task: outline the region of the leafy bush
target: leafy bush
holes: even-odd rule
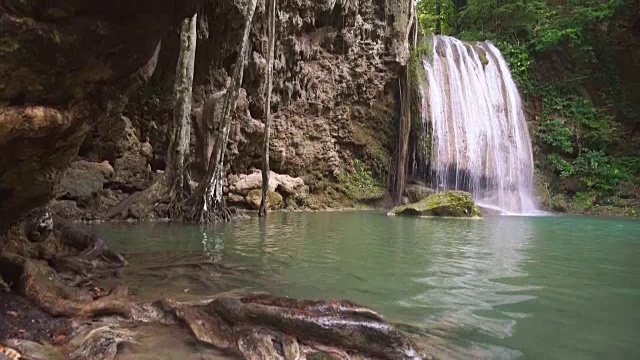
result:
[[[500,50],[508,64],[515,81],[519,84],[522,90],[526,94],[533,94],[535,85],[531,77],[530,72],[533,61],[525,45],[520,43],[499,41],[495,44]]]
[[[573,153],[573,140],[575,136],[574,132],[566,126],[564,119],[554,118],[551,119],[546,119],[541,125],[538,134],[544,142],[551,146],[561,150],[564,153]]]
[[[575,174],[575,169],[574,165],[570,162],[564,159],[556,153],[548,154],[548,159],[553,170],[559,174],[561,178],[566,178],[571,176]]]

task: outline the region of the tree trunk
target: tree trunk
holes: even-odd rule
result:
[[[404,71],[398,79],[400,92],[400,102],[401,114],[399,131],[398,150],[398,154],[396,168],[395,184],[393,194],[393,201],[394,205],[399,205],[402,201],[402,195],[406,179],[406,167],[408,159],[408,152],[409,138],[411,126],[411,118],[410,114],[411,100],[410,73],[408,67],[404,67]]]
[[[409,65],[407,64],[404,68],[398,80],[400,96],[400,121],[398,145],[398,154],[397,158],[395,182],[393,190],[393,201],[394,205],[399,205],[402,200],[402,195],[406,179],[406,171],[408,159],[408,151],[411,126],[411,86]],[[409,19],[407,31],[407,38],[411,36],[410,32],[413,22],[413,14],[415,10],[413,2]],[[413,28],[417,35],[418,23]],[[406,46],[410,46],[408,42]]]
[[[187,205],[193,207],[189,219],[204,223],[216,220],[228,220],[230,215],[224,203],[223,194],[224,157],[229,133],[231,119],[236,106],[236,102],[242,82],[251,24],[258,0],[251,0],[245,24],[244,34],[239,48],[234,70],[230,83],[225,95],[220,118],[208,163],[205,178],[200,183],[188,201]]]
[[[436,21],[435,34],[440,36],[441,32],[441,26],[442,20],[441,22],[442,13],[441,15],[442,9],[442,0],[436,0],[436,10],[435,8],[436,16]]]
[[[264,147],[262,163],[262,195],[259,216],[263,217],[266,216],[267,210],[267,201],[269,178],[270,171],[269,166],[269,148],[270,136],[271,114],[271,96],[272,90],[273,64],[275,40],[275,13],[277,0],[268,0],[268,59],[267,84],[265,106],[265,119],[264,142]]]
[[[190,18],[185,18],[182,24],[180,36],[180,52],[176,68],[176,73],[174,86],[175,100],[171,137],[168,153],[167,182],[171,198],[170,212],[186,198],[184,191],[186,178],[185,173],[190,141],[190,120],[192,97],[192,90],[196,45],[197,13]]]

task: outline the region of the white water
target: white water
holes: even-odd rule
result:
[[[423,63],[427,79],[425,95],[427,106],[423,105],[423,115],[428,115],[432,129],[431,166],[433,187],[437,190],[459,189],[471,192],[477,203],[510,214],[528,214],[536,212],[533,190],[533,161],[531,143],[519,94],[506,62],[497,48],[489,42],[469,44],[447,36],[433,36],[432,41],[432,52],[430,59],[424,58]]]

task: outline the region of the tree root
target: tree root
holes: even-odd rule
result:
[[[131,313],[130,303],[127,299],[127,287],[117,287],[111,290],[109,295],[95,300],[87,293],[63,284],[57,273],[43,262],[27,260],[25,264],[23,278],[25,295],[48,313],[54,316],[89,318],[98,315],[116,314],[125,317],[130,317]]]
[[[162,302],[163,309],[174,315],[185,323],[198,340],[221,349],[238,353],[246,359],[263,359],[298,358],[290,354],[305,352],[319,352],[331,358],[343,358],[348,353],[360,354],[362,358],[394,360],[409,360],[422,359],[413,342],[387,322],[378,314],[371,310],[347,301],[317,301],[299,300],[277,297],[262,293],[257,294],[234,292],[219,295],[206,305],[193,305],[181,304],[166,300]]]

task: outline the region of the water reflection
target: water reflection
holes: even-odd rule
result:
[[[430,327],[443,330],[450,336],[456,337],[456,333],[479,332],[498,338],[505,338],[512,335],[518,319],[526,318],[531,314],[503,311],[498,310],[502,305],[513,304],[535,299],[535,296],[527,295],[526,291],[539,288],[533,284],[522,285],[512,279],[528,277],[523,265],[528,261],[526,251],[530,245],[530,241],[535,238],[534,227],[529,223],[500,218],[486,220],[494,222],[491,227],[485,224],[467,224],[463,232],[449,225],[432,228],[431,260],[425,270],[426,276],[413,280],[426,285],[426,291],[407,301],[406,306],[427,308],[436,313],[425,320]]]
[[[210,233],[206,227],[202,226],[200,230],[202,235],[203,253],[208,260],[214,263],[218,263],[222,261],[224,246],[224,242],[219,232]]]
[[[203,296],[240,287],[300,298],[335,298],[348,299],[377,310],[413,334],[438,358],[507,359],[522,356],[529,358],[586,358],[591,353],[606,358],[638,358],[634,340],[640,318],[637,305],[640,301],[640,248],[637,235],[640,231],[640,222],[562,217],[495,217],[478,221],[389,217],[377,212],[342,212],[338,213],[273,213],[264,221],[253,219],[206,227],[160,224],[128,225],[106,224],[97,227],[98,232],[117,249],[125,251],[130,258],[130,266],[122,276],[136,296],[180,298]],[[216,264],[201,263],[203,257]]]

